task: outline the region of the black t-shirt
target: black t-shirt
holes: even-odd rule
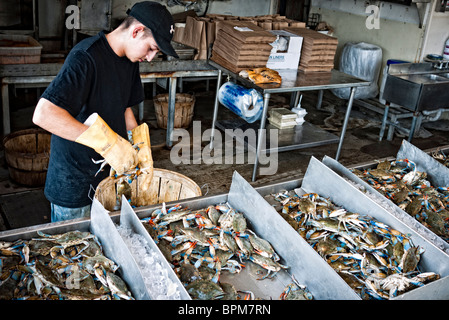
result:
[[[70,52],[61,70],[45,91],[42,96],[56,105],[66,110],[79,121],[83,122],[94,112],[98,113],[109,126],[118,134],[127,139],[126,125],[124,115],[126,108],[133,106],[144,100],[144,94],[139,72],[139,64],[131,62],[128,58],[117,56],[107,42],[104,31],[99,34],[78,43]],[[93,196],[95,188],[109,174],[109,166],[95,177],[100,165],[93,163],[92,159],[101,161],[102,157],[91,148],[62,138],[52,134],[51,145],[51,152],[45,188],[45,194],[48,200],[57,205],[73,208],[85,206],[92,202],[88,195]]]

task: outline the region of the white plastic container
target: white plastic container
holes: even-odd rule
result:
[[[356,43],[352,42],[347,42],[343,48],[340,59],[339,70],[345,73],[370,82],[369,86],[358,88],[355,94],[355,99],[368,99],[376,97],[379,93],[378,80],[382,63],[382,49],[376,45],[363,42]],[[350,93],[350,88],[335,88],[337,89],[330,89],[333,94],[342,99],[349,99]]]
[[[290,110],[293,112],[297,114],[296,121],[297,125],[301,125],[305,122],[304,118],[307,113],[307,111],[303,108],[301,106],[302,96],[301,94],[298,105]]]

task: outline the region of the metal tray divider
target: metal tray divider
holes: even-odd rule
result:
[[[449,244],[434,233],[418,221],[396,205],[394,202],[384,196],[369,184],[362,179],[358,177],[347,168],[332,158],[325,156],[322,162],[336,173],[354,183],[358,189],[362,191],[366,196],[370,197],[396,218],[400,220],[427,240],[445,253],[449,255]]]
[[[449,186],[449,168],[448,168],[429,155],[406,140],[403,140],[400,148],[397,154],[396,159],[408,159],[414,162],[418,171],[425,171],[430,179],[432,184],[435,186]]]
[[[299,283],[306,285],[316,300],[356,300],[360,298],[349,286],[309,244],[288,224],[266,200],[239,174],[235,171],[233,175],[230,191],[228,197],[228,201],[233,208],[243,213],[251,225],[251,229],[256,232],[259,236],[270,242],[275,250],[282,258],[281,263],[289,266],[289,271]]]
[[[179,291],[181,300],[191,300],[190,296],[170,265],[161,252],[157,245],[148,233],[140,220],[124,196],[122,196],[122,203],[120,217],[120,225],[126,228],[130,229],[135,233],[139,235],[144,237],[151,250],[155,252],[160,262],[165,269],[167,269],[167,274],[168,278],[176,284]],[[152,292],[149,292],[150,297]],[[150,298],[155,299],[155,296]]]
[[[442,278],[418,288],[414,289],[415,293],[408,295],[409,297],[418,296],[422,296],[428,299],[447,299],[449,296],[449,256],[435,246],[420,235],[399,219],[397,218],[355,186],[340,176],[330,168],[315,158],[312,157],[303,180],[303,188],[309,192],[314,192],[324,197],[329,197],[335,204],[343,206],[346,210],[362,214],[366,214],[384,223],[401,232],[410,236],[413,243],[422,247],[426,251],[422,254],[419,266],[422,271],[439,273]],[[444,293],[432,289],[446,286],[447,290]]]
[[[119,271],[123,279],[127,284],[135,299],[138,300],[149,300],[150,298],[149,294],[146,289],[142,275],[138,266],[127,246],[118,231],[115,225],[110,218],[109,213],[96,198],[94,198],[91,210],[91,221],[90,228],[92,233],[96,235],[102,245],[105,255],[119,265]]]
[[[28,240],[34,237],[38,237],[39,236],[37,232],[39,231],[50,234],[57,234],[75,230],[84,231],[89,231],[90,224],[90,220],[86,218],[79,218],[71,220],[62,221],[37,225],[3,231],[0,232],[0,241],[14,241],[19,239]]]

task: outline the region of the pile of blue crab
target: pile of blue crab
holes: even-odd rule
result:
[[[407,291],[439,278],[438,274],[430,272],[423,273],[419,271],[418,263],[423,252],[422,248],[414,245],[409,237],[369,216],[347,211],[343,208],[337,206],[333,202],[314,193],[307,194],[300,196],[286,192],[275,195],[275,199],[281,203],[280,210],[281,215],[329,264],[362,299],[389,299]]]
[[[245,290],[237,290],[232,284],[220,281],[221,272],[240,273],[248,261],[254,263],[262,268],[258,280],[274,277],[281,269],[288,268],[279,262],[280,258],[269,242],[261,238],[248,228],[246,219],[243,214],[235,210],[228,204],[212,205],[200,210],[191,210],[177,205],[167,209],[164,202],[161,208],[154,211],[150,217],[142,220],[143,225],[157,244],[161,251],[176,273],[190,295],[193,299],[206,300],[222,299],[227,300],[247,300],[256,298],[253,292]],[[284,292],[280,293],[279,299],[300,299],[307,300],[312,299],[311,295],[305,287],[294,282],[285,288]]]
[[[435,187],[428,181],[426,172],[417,171],[416,166],[413,162],[407,159],[400,159],[392,161],[384,161],[378,164],[376,168],[362,171],[355,169],[352,170],[358,177],[369,183],[379,192],[392,201],[399,207],[417,220],[426,227],[447,242],[449,242],[449,187]]]
[[[62,234],[48,235],[38,231],[39,237],[28,240],[17,240],[13,242],[0,241],[0,300],[100,300],[123,299],[129,300],[133,299],[125,283],[115,272],[119,268],[114,262],[103,255],[102,248],[95,235],[88,232],[72,231]]]

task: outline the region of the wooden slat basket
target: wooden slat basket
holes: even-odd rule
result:
[[[3,139],[3,143],[5,150],[5,157],[11,179],[22,185],[31,186],[41,186],[45,183],[48,165],[49,161],[51,134],[43,129],[27,129],[14,132],[8,135]]]
[[[200,187],[191,179],[179,173],[163,169],[155,168],[153,172],[153,176],[150,183],[147,183],[146,175],[140,175],[132,182],[131,187],[132,191],[131,204],[137,206],[146,206],[166,202],[176,201],[194,197],[198,197],[202,195]],[[116,187],[117,180],[111,177],[109,177],[100,182],[96,189],[95,196],[107,211],[114,211],[118,210],[117,206]]]
[[[181,93],[177,93],[175,101],[175,109],[174,128],[188,128],[192,121],[194,113],[195,97],[194,95]],[[154,104],[158,127],[165,129],[167,128],[168,110],[168,94],[159,94],[154,97]]]

